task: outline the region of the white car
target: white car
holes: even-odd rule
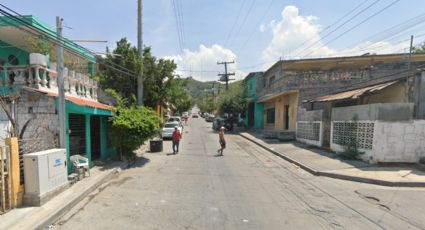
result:
[[[179,126],[182,126],[182,121],[181,117],[177,116],[172,116],[167,119],[167,123],[174,122],[180,123],[179,124]]]
[[[172,134],[175,128],[176,127],[177,127],[181,134],[182,135],[183,135],[182,131],[182,127],[179,122],[168,122],[166,123],[165,123],[162,129],[162,138],[164,139],[173,137],[172,136]]]

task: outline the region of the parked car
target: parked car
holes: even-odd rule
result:
[[[179,124],[179,126],[183,127],[182,119],[178,116],[172,116],[168,118],[166,122],[168,123],[171,122],[178,122]]]
[[[161,131],[162,131],[161,134],[163,139],[168,139],[172,137],[172,134],[176,126],[182,135],[183,135],[183,131],[182,133],[183,128],[179,122],[173,121],[175,122],[169,122],[165,123]]]
[[[219,118],[215,118],[213,121],[212,129],[216,131],[220,131],[219,130],[223,125],[224,127],[225,121],[223,118],[217,117]]]
[[[187,118],[189,117],[189,112],[183,112],[182,115],[182,117]]]
[[[192,118],[198,118],[198,113],[192,113]]]
[[[208,114],[208,116],[206,116],[205,120],[208,122],[213,122],[215,117],[213,114]]]

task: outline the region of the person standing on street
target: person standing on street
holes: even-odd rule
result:
[[[224,132],[225,128],[223,127],[221,127],[219,133],[219,141],[221,148],[217,151],[220,156],[223,156],[223,151],[226,147],[226,142],[224,136]]]
[[[172,144],[173,154],[175,154],[179,152],[179,143],[181,138],[181,134],[180,131],[179,131],[177,126],[176,126],[172,134]]]

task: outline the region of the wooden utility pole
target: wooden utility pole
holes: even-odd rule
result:
[[[226,62],[217,62],[218,65],[223,64],[224,64],[225,68],[225,73],[221,74],[218,74],[218,76],[221,76],[219,80],[220,81],[225,82],[226,84],[226,90],[228,90],[228,82],[231,80],[236,80],[234,79],[229,79],[229,76],[233,76],[235,75],[234,71],[233,73],[228,73],[227,70],[227,64],[232,64],[235,62],[233,61],[229,62],[225,61]]]
[[[59,101],[58,105],[59,127],[59,142],[61,148],[66,148],[66,123],[65,118],[66,114],[65,109],[65,103],[64,80],[63,72],[64,66],[63,52],[62,31],[62,23],[63,19],[59,17],[56,17],[57,37],[58,41],[56,46],[57,60],[57,67],[58,91]]]
[[[138,105],[143,105],[144,102],[143,97],[143,52],[142,33],[142,0],[138,0],[138,54],[142,62],[141,64],[141,68],[137,81],[137,101]]]

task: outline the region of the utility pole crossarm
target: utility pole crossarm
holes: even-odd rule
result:
[[[228,90],[228,82],[231,80],[236,80],[234,79],[229,79],[229,76],[233,76],[236,74],[234,73],[228,73],[227,70],[227,65],[229,64],[233,64],[236,62],[232,61],[226,61],[222,62],[217,62],[218,65],[224,64],[225,68],[225,73],[221,74],[219,74],[217,75],[222,77],[219,80],[219,81],[226,82],[226,90]]]

